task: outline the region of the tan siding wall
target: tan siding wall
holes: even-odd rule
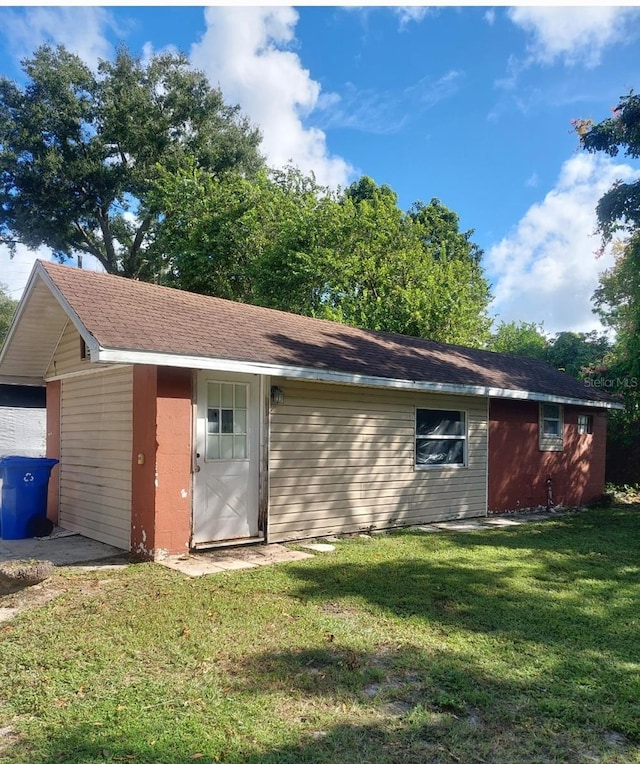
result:
[[[482,398],[374,390],[316,383],[278,383],[285,393],[285,403],[274,408],[271,416],[269,540],[274,541],[404,525],[486,514],[487,456],[487,401]],[[468,451],[467,468],[414,469],[415,407],[466,410],[468,422]]]
[[[130,549],[131,497],[132,400],[133,367],[126,367],[62,379],[61,408],[60,480],[60,507],[59,524],[63,527],[123,549]]]
[[[72,323],[68,320],[46,373],[45,378],[49,378],[61,375],[75,372],[88,370],[94,368],[95,364],[92,365],[89,359],[81,359],[80,354],[81,343],[79,334]]]

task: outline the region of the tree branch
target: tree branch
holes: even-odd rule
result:
[[[96,211],[96,217],[100,225],[106,252],[104,265],[108,273],[118,274],[118,265],[117,256],[113,242],[113,237],[109,227],[108,210],[99,207]]]
[[[148,214],[144,219],[137,231],[130,249],[129,258],[129,267],[132,276],[134,273],[137,258],[145,236],[151,227],[152,217]]]

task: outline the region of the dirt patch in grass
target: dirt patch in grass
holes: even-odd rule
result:
[[[115,583],[114,578],[101,578],[87,573],[80,569],[68,568],[63,570],[54,569],[50,577],[41,583],[22,588],[16,591],[0,596],[0,623],[9,621],[19,614],[33,609],[40,608],[65,594],[69,594],[78,600],[85,599],[94,595],[104,587]]]

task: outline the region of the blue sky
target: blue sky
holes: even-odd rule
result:
[[[565,330],[586,331],[600,327],[589,302],[600,272],[613,262],[610,252],[597,259],[594,206],[614,180],[634,178],[640,167],[621,155],[613,159],[580,152],[571,119],[607,117],[622,94],[640,86],[640,9],[633,7],[326,6],[224,7],[120,6],[98,7],[1,7],[0,12],[0,73],[20,79],[19,61],[43,42],[62,43],[92,64],[111,55],[119,41],[142,55],[166,49],[181,50],[221,88],[227,101],[238,104],[263,132],[263,151],[272,167],[292,161],[327,185],[344,186],[364,174],[395,189],[401,208],[436,197],[460,215],[462,228],[475,230],[473,238],[485,251],[484,265],[496,298],[491,310],[499,320],[536,321],[549,333]],[[36,254],[21,249],[13,261],[0,248],[0,278],[18,298]]]

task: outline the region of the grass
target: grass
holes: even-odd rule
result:
[[[181,764],[195,761],[251,764],[437,762],[516,764],[556,762],[640,763],[640,508],[626,507],[563,515],[550,520],[496,531],[430,534],[408,531],[371,537],[339,540],[335,553],[300,562],[191,580],[153,564],[132,565],[120,571],[59,571],[48,585],[65,588],[64,594],[0,627],[0,758],[10,764],[125,762]]]

